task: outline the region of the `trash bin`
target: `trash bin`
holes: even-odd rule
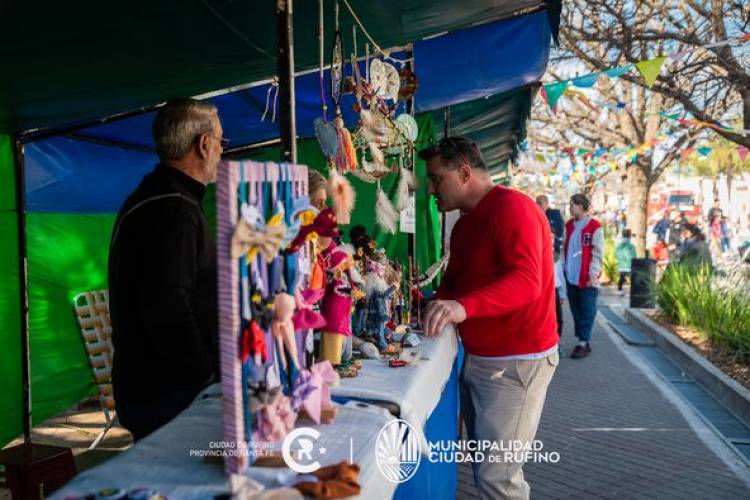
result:
[[[656,263],[653,259],[647,258],[635,258],[632,261],[631,274],[630,308],[655,308],[655,301],[654,288],[656,276]]]

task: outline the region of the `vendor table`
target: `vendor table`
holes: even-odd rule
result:
[[[357,378],[343,380],[334,391],[337,400],[343,401],[335,421],[328,425],[297,424],[317,429],[321,434],[314,445],[326,449],[325,458],[318,459],[325,465],[351,459],[360,466],[361,498],[370,499],[455,497],[455,464],[431,464],[424,458],[416,475],[400,485],[387,481],[377,467],[375,453],[378,433],[393,417],[383,408],[356,400],[367,399],[396,403],[400,409],[400,416],[426,435],[428,440],[455,439],[457,435],[458,400],[455,333],[450,329],[434,340],[426,340],[420,345],[423,359],[413,366],[395,369],[386,367],[381,361],[367,361]],[[229,492],[228,481],[221,465],[210,463],[200,456],[201,450],[210,450],[210,442],[223,442],[221,387],[217,384],[204,391],[191,406],[168,424],[137,443],[132,448],[96,467],[81,473],[51,498],[61,499],[72,495],[89,493],[108,488],[130,489],[147,487],[171,498],[209,498]],[[295,473],[285,468],[251,467],[245,475],[270,488],[289,484]]]
[[[458,378],[461,356],[454,325],[447,325],[441,334],[434,338],[422,337],[418,348],[422,357],[416,364],[401,368],[391,368],[382,360],[365,360],[363,368],[355,378],[342,379],[339,385],[332,389],[333,399],[342,402],[358,400],[374,403],[392,403],[398,406],[397,416],[408,422],[421,434],[420,438],[430,442],[458,439]],[[393,499],[415,500],[426,498],[454,499],[457,480],[456,463],[429,463],[423,450],[421,462],[416,474],[406,482],[400,484]]]

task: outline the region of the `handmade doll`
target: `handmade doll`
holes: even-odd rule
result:
[[[344,250],[340,249],[333,239],[328,237],[320,237],[319,242],[322,248],[319,258],[326,273],[327,282],[321,305],[321,313],[326,320],[326,325],[322,328],[320,359],[329,361],[334,365],[341,364],[342,351],[345,338],[351,336],[352,278],[350,271],[352,260]]]
[[[386,341],[386,324],[389,319],[389,315],[386,301],[391,297],[395,290],[395,286],[389,286],[384,277],[385,272],[385,268],[384,264],[373,260],[370,264],[369,271],[365,280],[365,288],[367,300],[367,330],[369,334],[377,337],[379,346],[381,352],[388,352],[393,349]]]
[[[367,275],[367,267],[372,250],[369,245],[371,239],[363,226],[359,225],[350,228],[349,235],[354,251],[353,257],[354,267],[358,272],[361,277]],[[364,335],[366,328],[365,320],[366,316],[366,296],[362,288],[356,287],[353,292],[354,305],[353,324],[353,335],[360,336]]]

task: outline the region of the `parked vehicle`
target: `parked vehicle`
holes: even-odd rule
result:
[[[692,223],[700,222],[701,216],[701,206],[696,202],[697,194],[690,190],[672,190],[667,192],[657,193],[652,195],[649,200],[647,212],[649,220],[658,220],[665,211],[677,210],[684,213],[687,220]]]

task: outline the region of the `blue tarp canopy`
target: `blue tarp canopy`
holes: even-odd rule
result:
[[[454,107],[457,118],[467,103],[475,103],[466,108],[472,113],[485,115],[485,119],[461,120],[461,127],[452,129],[456,133],[475,135],[481,146],[492,147],[491,164],[498,168],[513,155],[518,135],[523,133],[532,93],[529,87],[540,79],[546,68],[551,42],[548,12],[542,11],[447,34],[415,43],[413,47],[415,71],[421,83],[414,102],[418,113]],[[31,142],[26,146],[27,206],[30,211],[95,213],[116,211],[124,198],[156,161],[150,131],[154,111],[129,118],[79,130],[64,136]],[[209,98],[219,109],[225,136],[231,140],[230,147],[258,143],[278,137],[278,123],[271,122],[275,89],[269,84],[259,84]],[[312,123],[321,113],[319,74],[315,71],[296,77],[296,112],[299,137],[313,136]],[[342,105],[345,122],[350,127],[356,125],[358,118],[351,108],[354,98],[345,95]],[[508,101],[508,92],[519,87],[527,90],[514,95],[513,103]],[[492,136],[493,125],[502,125],[502,132]],[[269,108],[265,121],[260,121],[268,102]],[[406,53],[393,53],[394,58],[405,58]],[[103,168],[108,182],[101,183]],[[327,75],[325,89],[329,88]]]

